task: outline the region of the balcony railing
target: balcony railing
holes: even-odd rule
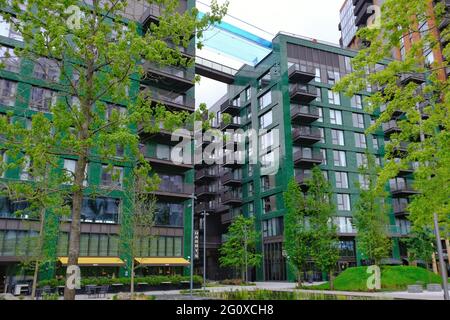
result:
[[[401,132],[401,130],[396,120],[389,120],[391,121],[382,124],[382,128],[385,134],[388,135]]]
[[[291,106],[291,110],[290,112],[292,121],[296,122],[307,123],[311,123],[318,120],[320,117],[319,110],[317,107],[313,106],[297,105],[295,104]]]
[[[412,82],[417,84],[421,84],[425,82],[425,75],[420,73],[404,73],[400,75],[399,80],[401,85],[406,85]]]
[[[409,185],[404,183],[399,183],[395,184],[390,184],[390,189],[393,196],[405,196],[412,195],[420,193],[419,192]]]
[[[161,192],[167,193],[182,194],[186,194],[191,195],[194,191],[194,186],[191,184],[182,183],[178,184],[166,182],[167,181],[163,181],[159,186],[158,190],[156,191]]]
[[[231,172],[227,172],[221,177],[221,181],[222,185],[234,185],[241,184],[242,182],[242,176],[239,174],[238,174]]]
[[[298,142],[299,143],[308,145],[309,144],[313,144],[319,142],[321,139],[321,133],[319,129],[314,127],[311,127],[304,126],[300,127],[296,127],[292,129],[292,137],[294,142]]]
[[[311,66],[308,66],[299,64],[295,64],[290,67],[289,66],[288,72],[289,80],[292,82],[308,83],[314,79],[315,77],[315,68]]]
[[[217,168],[213,167],[211,168],[205,168],[197,170],[196,170],[195,174],[195,178],[196,180],[209,179],[213,179],[217,178],[218,172],[217,173]]]
[[[292,101],[302,104],[302,103],[306,104],[311,102],[317,98],[317,90],[314,86],[298,84],[291,84],[289,87],[290,97]]]
[[[305,167],[311,167],[315,165],[319,165],[321,164],[323,160],[321,152],[315,151],[312,152],[300,150],[293,154],[293,156],[295,165],[300,166],[298,165]]]
[[[403,202],[397,203],[395,202],[393,205],[393,211],[395,215],[403,215],[408,213],[408,208],[407,210],[408,204],[407,202]]]
[[[230,205],[237,204],[241,204],[242,202],[242,194],[238,192],[227,192],[223,193],[221,198],[222,202],[222,204],[232,204]]]

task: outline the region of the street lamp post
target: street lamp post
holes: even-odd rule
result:
[[[194,258],[194,203],[196,199],[195,194],[194,192],[191,196],[192,203],[191,204],[191,244],[190,263],[190,293],[191,299],[193,296],[193,278]]]
[[[204,211],[202,212],[203,220],[203,286],[204,292],[206,289],[206,218],[208,214],[206,211]]]

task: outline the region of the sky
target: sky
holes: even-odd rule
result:
[[[229,0],[228,14],[232,17],[226,17],[223,21],[228,21],[233,24],[239,22],[239,27],[243,28],[253,33],[263,36],[269,40],[280,31],[288,32],[304,36],[334,43],[339,43],[340,33],[338,29],[339,19],[339,10],[345,0],[233,0]],[[196,97],[197,105],[202,102],[210,106],[226,93],[226,85],[217,82],[203,77],[200,84],[196,85]],[[199,54],[206,58],[209,58],[236,68],[240,66],[240,62],[231,60],[229,57],[219,55],[215,52],[205,52],[202,50]],[[209,4],[211,0],[196,0],[199,2],[198,6],[201,11],[205,8],[201,3]],[[248,24],[258,27],[266,32],[256,29],[235,20],[234,18],[240,19]],[[225,0],[218,0],[221,4]]]

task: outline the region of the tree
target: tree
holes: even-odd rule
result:
[[[58,91],[48,91],[38,107],[51,113],[52,127],[57,142],[46,149],[40,149],[45,153],[71,157],[76,160],[72,184],[70,188],[72,213],[70,225],[68,267],[77,265],[79,253],[81,214],[83,197],[86,192],[97,192],[85,184],[87,166],[93,162],[106,164],[111,167],[115,164],[128,165],[137,158],[142,163],[146,161],[139,153],[139,137],[135,128],[141,127],[143,132],[158,131],[161,123],[165,126],[176,125],[193,118],[188,112],[176,113],[167,110],[160,104],[153,108],[148,92],[139,92],[139,79],[148,78],[147,67],[179,66],[186,67],[192,66],[193,61],[182,55],[180,48],[187,48],[193,37],[201,38],[205,29],[211,24],[219,21],[226,12],[226,5],[220,6],[214,1],[211,6],[211,12],[198,19],[198,9],[189,10],[181,14],[177,12],[178,0],[136,0],[132,2],[143,3],[148,7],[155,4],[161,11],[159,24],[152,23],[147,30],[141,30],[135,18],[125,13],[129,3],[125,0],[118,0],[81,2],[74,0],[55,1],[41,0],[0,0],[0,7],[12,10],[0,12],[4,21],[13,25],[23,38],[23,47],[14,49],[18,57],[42,67],[40,72],[50,88]],[[75,290],[66,284],[64,298],[74,300]],[[116,158],[119,147],[126,149],[126,155],[120,159]],[[127,106],[125,110],[116,104]],[[41,141],[36,141],[36,146],[41,145]],[[58,98],[54,104],[51,98]]]
[[[24,180],[5,180],[1,182],[1,195],[5,196],[23,209],[13,212],[17,218],[26,216],[29,220],[30,230],[32,229],[32,224],[38,221],[38,235],[28,237],[25,245],[28,249],[17,256],[23,256],[23,265],[34,265],[33,281],[31,297],[35,297],[39,271],[39,266],[55,262],[48,240],[55,238],[59,230],[58,219],[68,216],[69,210],[66,201],[68,194],[64,185],[70,181],[70,176],[63,170],[58,170],[60,160],[58,156],[43,151],[52,146],[55,142],[50,121],[42,114],[36,114],[32,118],[28,129],[20,118],[16,119],[11,123],[8,117],[0,117],[0,132],[4,133],[0,139],[4,157],[1,162],[0,173],[5,173],[9,170],[19,170]]]
[[[387,195],[385,191],[377,188],[377,177],[379,169],[376,165],[374,156],[366,151],[367,163],[362,165],[359,169],[360,175],[363,177],[365,184],[357,183],[359,190],[359,197],[355,205],[354,222],[357,232],[356,238],[359,248],[366,259],[372,262],[376,265],[380,264],[381,259],[388,256],[392,244],[389,235],[389,221],[388,219],[389,209],[384,201]]]
[[[121,242],[121,246],[124,251],[131,260],[131,270],[130,289],[131,299],[134,295],[134,287],[135,271],[138,267],[135,262],[136,258],[142,256],[142,250],[147,247],[151,236],[152,229],[155,225],[156,207],[157,202],[155,197],[150,193],[158,188],[157,186],[152,184],[159,182],[158,178],[154,180],[145,181],[145,176],[138,172],[139,168],[136,168],[137,172],[134,173],[134,177],[129,195],[131,195],[132,209],[130,213],[132,224],[132,230],[133,234],[131,236],[125,237],[125,241]],[[147,246],[143,245],[146,240]]]
[[[219,259],[221,266],[225,266],[234,267],[240,269],[241,277],[244,282],[248,282],[248,267],[252,266],[254,267],[260,265],[262,256],[256,252],[256,245],[258,237],[259,237],[258,232],[255,231],[254,218],[246,218],[242,215],[238,215],[228,229],[226,236],[226,240],[219,249],[221,256]]]
[[[432,230],[427,229],[423,229],[413,228],[413,229],[409,237],[403,239],[403,241],[406,245],[408,249],[409,257],[410,261],[422,261],[427,269],[428,269],[432,259],[431,258],[435,251],[433,234]]]
[[[299,288],[302,284],[302,273],[305,267],[305,265],[310,255],[310,250],[312,238],[311,232],[306,223],[305,198],[296,180],[293,177],[288,184],[286,192],[284,194],[286,212],[284,226],[284,231],[285,241],[284,245],[290,265],[297,271],[297,277]]]
[[[405,168],[412,162],[418,163],[414,175],[414,188],[421,193],[414,197],[408,208],[413,225],[426,228],[433,227],[434,214],[437,214],[440,225],[448,235],[450,189],[441,187],[449,184],[450,175],[449,136],[449,123],[450,103],[449,80],[445,73],[450,56],[450,47],[447,42],[450,36],[449,27],[439,32],[438,27],[445,14],[444,3],[439,3],[432,9],[432,0],[386,0],[382,7],[380,25],[361,29],[357,36],[369,45],[361,50],[352,61],[353,72],[345,77],[334,88],[351,96],[368,88],[379,89],[371,96],[366,99],[366,110],[371,113],[380,110],[380,116],[367,132],[372,133],[384,123],[390,120],[394,114],[404,114],[397,118],[397,125],[402,131],[391,135],[391,140],[386,146],[385,160],[392,160],[397,157],[400,144],[407,145],[407,153],[398,161],[388,161],[379,173],[378,186],[384,186],[388,180],[396,176],[401,168]],[[392,52],[399,54],[403,43],[407,42],[411,49],[404,53],[401,60],[388,60]],[[437,53],[441,45],[443,49],[443,57],[436,54],[434,61],[427,58],[430,52]],[[419,80],[408,81],[412,77]],[[384,62],[385,66],[378,63]]]
[[[319,167],[315,166],[312,171],[312,176],[307,182],[307,192],[305,198],[305,206],[307,215],[309,218],[310,227],[312,235],[311,252],[311,256],[318,268],[329,275],[330,289],[333,289],[334,274],[339,258],[339,249],[337,233],[337,228],[333,222],[333,218],[335,210],[335,206],[332,201],[332,191],[330,183],[326,180],[322,172]]]

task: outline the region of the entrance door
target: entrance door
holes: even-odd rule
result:
[[[286,281],[286,262],[283,256],[282,242],[278,242],[276,243],[264,243],[264,256],[265,278],[266,281]]]
[[[6,266],[4,266],[0,265],[0,293],[4,293],[5,291],[6,272]]]

